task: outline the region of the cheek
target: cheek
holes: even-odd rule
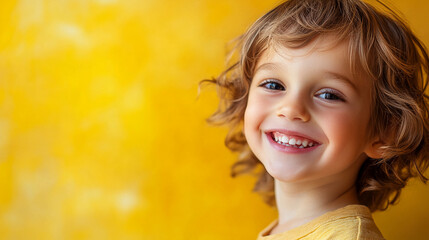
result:
[[[258,119],[257,109],[258,108],[251,104],[250,103],[250,98],[246,108],[244,116],[244,131],[246,138],[248,138],[254,130],[257,124],[257,117]]]
[[[252,137],[256,137],[260,129],[260,127],[263,121],[267,115],[267,104],[265,100],[264,102],[264,98],[261,98],[256,95],[255,95],[250,94],[249,97],[244,116],[244,131],[246,138],[250,144],[252,141]]]
[[[251,106],[247,105],[244,117],[244,135],[247,142],[250,148],[253,152],[255,151],[254,146],[258,145],[257,144],[257,140],[256,127],[256,120],[254,116],[254,110]]]
[[[368,112],[363,111],[346,111],[342,112],[338,112],[335,114],[331,114],[325,117],[323,121],[324,129],[323,129],[328,138],[330,143],[334,146],[342,149],[342,150],[359,154],[366,142],[367,128],[367,124],[369,120]]]

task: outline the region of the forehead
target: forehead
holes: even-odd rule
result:
[[[349,49],[348,45],[349,41],[345,40],[340,41],[333,35],[327,35],[325,36],[321,36],[312,41],[308,44],[299,48],[291,48],[281,44],[277,41],[273,41],[263,52],[257,62],[255,70],[261,65],[268,61],[282,61],[295,62],[304,59],[310,62],[321,60],[325,60],[318,63],[317,66],[325,64],[326,65],[333,65],[331,64],[339,65],[343,68],[351,71],[351,63]]]

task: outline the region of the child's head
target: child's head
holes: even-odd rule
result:
[[[429,165],[429,122],[428,97],[425,93],[427,83],[425,75],[429,69],[426,49],[401,19],[386,7],[388,14],[383,14],[360,0],[290,0],[278,6],[256,21],[240,39],[240,60],[222,73],[214,82],[218,85],[221,101],[220,109],[209,119],[214,122],[227,123],[231,128],[225,143],[231,149],[241,153],[239,160],[232,167],[233,175],[254,171],[263,162],[264,166],[254,189],[266,196],[266,202],[273,205],[273,179],[265,169],[277,178],[281,173],[275,172],[290,169],[295,175],[289,179],[297,180],[301,166],[283,169],[280,165],[264,162],[266,157],[258,151],[258,146],[269,144],[287,144],[283,137],[297,136],[291,144],[306,147],[298,151],[305,152],[309,144],[322,145],[309,150],[307,154],[338,155],[338,163],[332,162],[328,165],[335,169],[337,165],[351,166],[355,163],[343,163],[341,157],[359,156],[356,162],[359,171],[356,182],[359,201],[374,211],[384,209],[396,200],[409,178],[418,176],[425,180],[422,174]],[[265,139],[255,140],[258,131],[266,135]],[[260,112],[266,112],[265,120],[257,121]],[[314,167],[307,172],[317,175],[318,168]],[[289,101],[283,107],[279,101]],[[293,111],[287,109],[293,104]],[[348,141],[345,132],[348,128]],[[338,134],[335,140],[335,130]]]

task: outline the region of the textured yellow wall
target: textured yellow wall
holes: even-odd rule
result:
[[[241,0],[186,0],[178,1],[156,0],[10,0],[1,2],[0,18],[0,239],[11,239],[254,239],[257,233],[277,216],[275,211],[265,206],[257,195],[250,192],[254,180],[251,176],[229,179],[229,167],[236,157],[223,147],[223,137],[227,130],[208,126],[203,120],[217,107],[214,91],[208,90],[197,99],[197,85],[199,80],[217,75],[222,69],[225,52],[225,43],[241,33],[259,16],[279,1]],[[401,203],[385,213],[375,215],[376,221],[388,239],[425,239],[429,234],[429,187],[415,183],[405,191]],[[392,1],[406,16],[417,33],[429,45],[429,28],[426,24],[429,2],[413,0],[403,1]]]

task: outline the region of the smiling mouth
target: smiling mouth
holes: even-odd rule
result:
[[[302,137],[296,136],[287,135],[279,132],[271,132],[270,135],[273,140],[274,141],[279,144],[284,146],[296,148],[300,149],[304,149],[313,147],[319,145],[319,143],[313,140]]]

